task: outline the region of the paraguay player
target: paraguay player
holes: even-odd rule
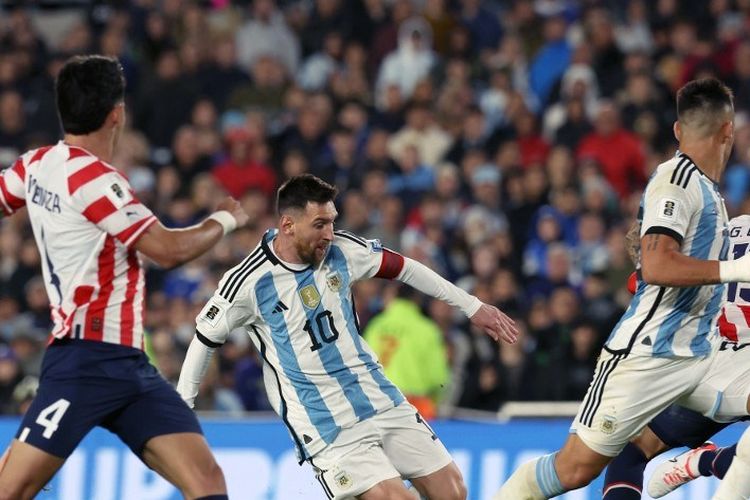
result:
[[[224,478],[209,449],[193,412],[186,406],[177,393],[149,362],[143,351],[144,275],[139,252],[168,268],[195,258],[215,245],[225,233],[248,220],[237,202],[229,197],[219,205],[221,209],[200,224],[183,230],[165,229],[148,208],[137,200],[126,178],[108,163],[125,124],[124,95],[125,82],[120,63],[111,57],[81,56],[69,59],[60,72],[55,86],[58,110],[65,140],[24,154],[12,167],[0,173],[0,212],[8,216],[26,206],[39,251],[54,327],[44,358],[38,393],[23,419],[0,474],[0,499],[27,499],[35,496],[93,427],[102,426],[119,436],[145,463],[179,488],[187,499],[227,499]]]

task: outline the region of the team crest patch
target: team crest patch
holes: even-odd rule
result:
[[[326,277],[326,282],[329,289],[334,292],[338,292],[340,290],[343,283],[343,280],[341,276],[338,272],[336,272],[327,276]]]
[[[353,483],[351,477],[346,471],[342,471],[334,476],[334,480],[339,488],[340,489],[345,490],[351,487],[352,483]]]
[[[604,415],[600,424],[600,429],[602,433],[609,435],[613,434],[617,428],[617,420],[614,416]]]
[[[315,286],[316,285],[307,285],[298,291],[300,297],[303,303],[306,307],[310,309],[314,309],[320,302],[321,298],[319,293]]]

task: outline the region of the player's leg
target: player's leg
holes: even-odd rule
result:
[[[144,447],[140,457],[144,462],[163,477],[179,488],[186,499],[212,498],[217,500],[221,498],[226,499],[226,487],[223,475],[210,450],[203,436],[197,433],[177,433],[157,436],[149,440]]]
[[[646,427],[637,437],[632,440],[608,466],[605,476],[602,500],[640,500],[643,488],[643,474],[648,461],[658,454],[669,449],[650,428]]]
[[[308,460],[327,499],[351,499],[352,497],[367,500],[385,500],[393,498],[399,500],[415,500],[415,496],[405,486],[398,471],[394,468],[384,451],[378,430],[372,422],[374,416],[349,428],[342,429],[333,442]]]
[[[604,350],[600,358],[592,383],[571,429],[576,435],[570,435],[565,445],[558,453],[545,456],[521,466],[502,487],[495,499],[523,498],[534,499],[552,498],[567,491],[585,486],[595,478],[613,457],[617,456],[633,437],[639,434],[645,425],[697,383],[707,370],[710,362],[706,358],[694,359],[662,359]],[[649,387],[648,392],[633,388]]]
[[[463,500],[467,498],[468,491],[465,485],[460,471],[455,463],[452,462],[439,470],[425,476],[412,478],[410,480],[414,487],[419,491],[422,496],[431,500],[456,499]]]
[[[432,500],[465,500],[467,492],[461,473],[447,450],[433,430],[412,404],[407,401],[372,418],[372,423],[379,429],[385,453],[395,468],[403,478],[409,479],[422,496]]]
[[[45,452],[29,444],[19,441],[15,439],[7,451],[7,460],[0,471],[0,500],[31,499],[46,485],[56,472],[64,464],[64,459],[58,457]]]
[[[736,453],[730,467],[726,474],[712,500],[737,500],[750,498],[750,429],[746,429],[736,446]]]
[[[643,472],[649,460],[669,449],[686,446],[691,448],[700,446],[716,433],[728,425],[715,422],[696,412],[674,404],[662,412],[635,438],[627,446],[608,466],[605,479],[603,500],[617,500],[638,499],[643,488]],[[673,484],[677,475],[670,475],[670,481],[665,481],[662,485]],[[649,484],[652,497],[656,490]]]
[[[173,388],[143,356],[134,372],[141,390],[130,403],[104,422],[102,426],[119,436],[146,464],[174,485],[189,499],[204,498],[226,498],[226,487],[223,475],[210,450],[194,413],[184,402]]]

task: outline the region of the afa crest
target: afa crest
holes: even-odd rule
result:
[[[600,424],[600,429],[602,433],[609,435],[613,434],[617,428],[617,420],[614,416],[604,415]]]
[[[298,293],[305,307],[312,309],[316,308],[320,302],[321,298],[319,293],[315,286],[311,284],[304,287],[298,290]]]
[[[339,272],[334,272],[333,274],[329,274],[326,278],[326,283],[329,289],[334,292],[338,292],[341,288],[343,284],[343,280]]]
[[[352,479],[346,471],[342,471],[335,475],[334,480],[340,489],[344,490],[349,488],[352,484]]]

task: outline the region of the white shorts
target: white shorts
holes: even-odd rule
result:
[[[634,354],[617,353],[604,349],[600,355],[592,382],[571,428],[571,432],[576,433],[590,449],[602,455],[612,457],[617,456],[632,438],[652,419],[671,404],[693,392],[708,371],[713,360],[712,356],[689,358],[658,358]]]
[[[696,411],[717,422],[731,422],[748,415],[747,409],[748,397],[750,397],[750,344],[739,344],[725,340],[720,342],[719,349],[712,354],[712,361],[708,371],[692,392],[676,402],[681,405]]]
[[[333,442],[309,460],[328,498],[337,500],[356,497],[383,481],[394,478],[413,479],[431,474],[450,464],[452,459],[445,447],[411,404],[405,401],[398,406],[342,430]]]

